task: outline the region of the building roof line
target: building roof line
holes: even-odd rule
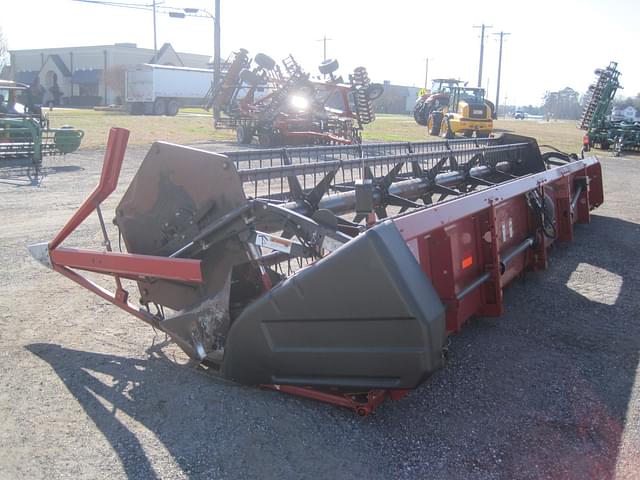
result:
[[[25,49],[9,49],[10,53],[26,53],[30,52],[39,53],[46,53],[49,51],[68,50],[87,49],[105,49],[109,48],[144,51],[153,55],[155,54],[154,48],[145,48],[114,44],[109,45],[94,45],[72,46],[53,47]],[[210,55],[190,52],[177,52],[174,48],[174,52],[179,55],[197,55],[210,57]]]

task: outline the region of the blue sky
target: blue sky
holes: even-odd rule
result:
[[[511,32],[504,45],[501,104],[506,96],[509,104],[537,104],[546,90],[556,90],[569,86],[583,93],[593,79],[593,70],[616,60],[622,73],[623,97],[640,93],[639,31],[640,19],[640,1],[630,0],[478,1],[437,2],[398,0],[391,2],[325,0],[318,2],[283,0],[262,1],[240,0],[221,0],[222,56],[243,46],[253,54],[263,52],[279,60],[292,53],[307,71],[316,72],[316,65],[322,61],[322,42],[316,41],[326,35],[329,39],[327,56],[338,58],[343,75],[358,65],[366,66],[373,81],[389,80],[396,84],[423,86],[425,74],[425,58],[430,57],[429,77],[458,77],[476,85],[479,57],[479,30],[471,27],[483,23],[494,26],[487,33]],[[144,47],[153,47],[153,25],[151,12],[77,3],[70,0],[4,0],[0,24],[11,49],[19,49],[132,42]],[[213,50],[213,21],[205,18],[175,19],[160,13],[157,18],[158,43],[171,42],[178,51],[211,54]],[[497,37],[490,34],[486,41],[483,86],[488,87],[490,98],[495,99],[498,49]],[[164,0],[166,6],[205,8],[213,12],[213,0]],[[129,0],[147,4],[152,0]]]

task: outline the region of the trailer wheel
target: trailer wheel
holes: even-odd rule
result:
[[[237,140],[238,144],[247,145],[251,143],[253,138],[254,132],[252,127],[246,126],[241,126],[236,127]]]
[[[172,100],[168,103],[166,111],[167,115],[171,116],[175,116],[178,114],[180,107],[179,103],[175,100]]]
[[[323,61],[319,66],[319,70],[321,74],[325,75],[329,75],[336,71],[339,67],[339,63],[338,63],[337,59],[330,59]]]
[[[130,115],[142,115],[144,112],[144,105],[140,103],[134,102],[136,103],[127,103],[127,110]]]
[[[276,62],[272,58],[267,55],[262,53],[257,53],[254,60],[257,65],[266,70],[271,70],[275,68]]]
[[[165,115],[166,113],[166,101],[161,98],[157,98],[154,103],[153,110],[154,115]]]
[[[429,134],[433,136],[439,136],[441,128],[443,115],[442,112],[434,112],[429,116],[428,125]]]

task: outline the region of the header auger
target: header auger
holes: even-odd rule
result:
[[[590,211],[603,202],[601,168],[596,158],[579,159],[552,152],[541,154],[535,140],[510,134],[495,138],[239,151],[219,154],[161,142],[154,143],[116,209],[114,222],[121,234],[127,252],[112,252],[99,205],[115,189],[128,135],[125,129],[112,129],[99,186],[52,242],[29,247],[41,262],[167,334],[194,360],[206,364],[219,375],[236,382],[284,391],[344,406],[365,416],[386,398],[399,398],[442,367],[446,335],[457,332],[472,315],[499,316],[503,311],[502,289],[525,270],[546,268],[549,246],[556,241],[571,240],[575,223],[589,223]],[[105,252],[64,248],[61,244],[93,210],[97,211],[107,245]],[[82,276],[82,270],[105,274],[115,278],[115,291],[109,291]],[[141,305],[131,304],[122,279],[137,281]]]

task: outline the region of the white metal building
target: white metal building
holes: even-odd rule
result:
[[[10,51],[10,64],[2,72],[2,78],[32,84],[37,76],[44,89],[49,90],[57,84],[61,95],[60,104],[65,105],[83,106],[106,105],[121,102],[124,88],[124,70],[128,67],[144,63],[149,63],[199,68],[207,68],[210,56],[176,52],[170,44],[166,43],[158,51],[156,55],[153,49],[138,48],[134,43],[119,43],[114,45],[72,47],[23,50]]]

